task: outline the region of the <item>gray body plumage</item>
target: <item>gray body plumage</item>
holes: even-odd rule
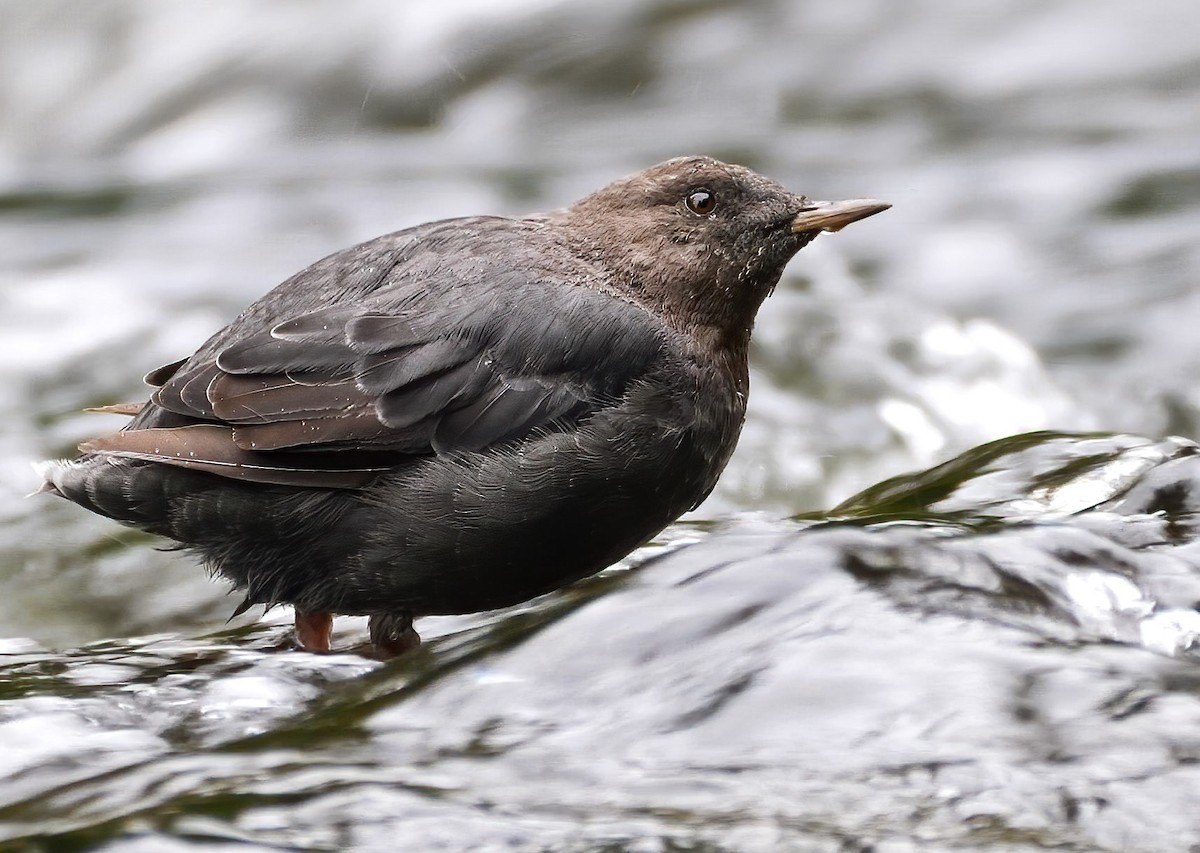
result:
[[[157,389],[124,431],[85,444],[83,457],[48,469],[48,488],[96,512],[175,540],[199,553],[215,571],[246,591],[246,605],[288,603],[307,613],[355,613],[403,623],[417,615],[477,611],[516,603],[602,569],[644,542],[709,494],[734,447],[746,411],[748,342],[754,314],[792,255],[832,219],[811,214],[812,230],[795,225],[812,204],[747,170],[703,158],[673,160],[603,189],[562,212],[526,219],[480,217],[431,223],[379,238],[322,259],[264,296],[188,358],[147,375]],[[723,201],[714,213],[695,209],[709,197]]]

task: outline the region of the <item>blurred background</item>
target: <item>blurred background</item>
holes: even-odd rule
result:
[[[1196,675],[1195,517],[1191,446],[1123,437],[1049,445],[965,483],[964,501],[999,492],[1026,516],[970,534],[910,525],[804,530],[779,518],[828,508],[874,482],[943,461],[983,441],[1035,429],[1106,430],[1200,438],[1200,5],[1192,0],[825,0],[210,0],[0,1],[0,851],[397,850],[899,853],[948,850],[1200,850],[1200,682]],[[316,656],[282,650],[289,613],[224,625],[235,602],[188,557],[36,490],[31,460],[71,456],[78,441],[122,425],[83,407],[145,399],[144,372],[185,355],[269,288],[324,254],[435,217],[555,209],[631,170],[690,152],[743,163],[812,198],[879,197],[895,207],[801,251],[757,321],[749,418],[740,447],[713,497],[659,543],[700,543],[596,578],[505,612],[422,620],[425,650],[386,667],[353,655]],[[1111,495],[1174,454],[1141,492],[1174,483],[1177,517],[1092,514],[1054,526],[1039,476]],[[339,621],[339,642],[365,637],[350,619]]]
[[[221,624],[232,602],[186,558],[150,550],[151,541],[33,491],[30,460],[71,455],[78,440],[119,427],[118,417],[79,414],[84,406],[145,398],[142,373],[188,353],[253,299],[312,260],[357,241],[433,218],[480,213],[520,213],[562,206],[611,179],[671,156],[699,152],[748,165],[813,198],[879,197],[895,209],[805,249],[759,317],[750,416],[739,452],[701,518],[755,510],[774,516],[824,508],[882,478],[937,462],[981,441],[1032,429],[1105,429],[1197,437],[1200,295],[1200,5],[1182,0],[1137,5],[1111,0],[988,0],[951,6],[937,0],[841,0],[830,2],[678,0],[448,0],[307,2],[132,0],[100,2],[0,2],[0,584],[0,634],[62,645],[165,628],[195,632]]]

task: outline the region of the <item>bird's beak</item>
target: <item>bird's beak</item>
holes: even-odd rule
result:
[[[872,199],[854,199],[845,201],[825,202],[807,202],[792,221],[791,228],[793,233],[816,231],[837,232],[849,224],[889,209],[891,204]]]

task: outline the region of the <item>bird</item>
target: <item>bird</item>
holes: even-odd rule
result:
[[[414,618],[480,612],[518,604],[601,571],[629,554],[709,496],[735,447],[747,410],[749,341],[756,314],[794,255],[816,237],[890,208],[876,199],[814,202],[750,170],[705,156],[677,157],[613,182],[563,209],[521,218],[474,216],[420,224],[335,252],[285,280],[206,341],[193,355],[147,373],[148,401],[103,409],[133,416],[123,430],[81,443],[79,457],[42,463],[43,489],[110,519],[172,540],[245,595],[234,616],[256,605],[294,607],[294,644],[310,652],[331,652],[333,615],[368,616],[369,654],[389,659],[419,646]]]

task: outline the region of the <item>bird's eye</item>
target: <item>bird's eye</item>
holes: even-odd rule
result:
[[[707,189],[701,188],[690,191],[685,200],[686,205],[690,211],[698,215],[705,216],[710,214],[715,210],[717,203],[716,197],[714,193]]]

